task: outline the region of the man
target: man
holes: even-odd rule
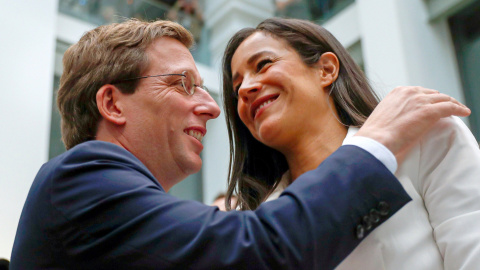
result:
[[[255,211],[220,212],[218,208],[176,198],[165,193],[174,185],[200,169],[202,162],[199,155],[203,147],[201,141],[206,132],[206,122],[217,117],[221,111],[205,89],[188,49],[193,38],[183,27],[171,22],[160,21],[149,23],[132,20],[119,24],[99,27],[87,33],[64,54],[64,70],[58,95],[58,104],[62,117],[62,136],[68,151],[45,164],[40,170],[31,188],[19,223],[11,260],[12,269],[303,269],[332,269],[355,248],[364,236],[411,200],[391,172],[395,170],[395,159],[384,145],[396,155],[411,144],[407,142],[421,135],[433,121],[452,114],[469,115],[469,110],[449,97],[428,89],[416,88],[397,89],[385,99],[359,134],[376,140],[358,136],[352,143],[360,145],[381,159],[356,146],[343,146],[314,171],[304,174],[288,188],[278,200],[264,204]],[[367,227],[362,222],[365,217],[371,221]],[[398,130],[408,130],[403,134],[398,134]]]

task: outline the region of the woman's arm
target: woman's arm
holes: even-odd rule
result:
[[[424,200],[434,232],[434,237],[444,260],[445,269],[478,269],[480,262],[480,150],[476,141],[470,131],[460,119],[455,116],[440,120],[420,143],[421,153],[419,168],[419,179],[423,180],[422,191]]]

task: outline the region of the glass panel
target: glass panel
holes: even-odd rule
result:
[[[137,18],[147,20],[153,20],[159,18],[165,18],[167,13],[171,8],[170,1],[128,0],[60,0],[59,5],[60,12],[93,24],[99,25],[122,21],[125,18]]]
[[[480,141],[480,80],[478,76],[480,73],[480,22],[480,2],[479,1],[469,6],[454,16],[450,18],[449,22],[451,27],[451,31],[454,42],[464,90],[466,104],[473,112],[469,118],[470,128],[478,141]]]
[[[185,179],[171,188],[169,193],[175,196],[183,199],[194,200],[201,202],[203,201],[203,191],[201,171],[200,172],[189,176]]]
[[[276,11],[275,15],[280,17],[304,19],[308,20],[323,21],[327,20],[342,10],[349,5],[355,1],[353,0],[275,0],[276,7]]]
[[[104,0],[59,0],[59,11],[62,13],[90,23],[96,25],[100,25],[123,21],[127,18],[136,18],[148,21],[159,19],[166,19],[178,22],[190,31],[193,35],[195,39],[196,45],[192,52],[196,61],[209,65],[210,63],[210,57],[206,39],[208,35],[203,26],[203,8],[198,0]]]
[[[360,40],[349,47],[347,50],[353,59],[356,63],[362,70],[363,71],[365,71],[364,64],[364,62],[362,50],[362,44]]]
[[[52,93],[52,103],[51,124],[50,131],[49,154],[49,159],[50,159],[66,151],[63,143],[61,140],[61,134],[60,123],[61,119],[56,103],[56,94],[58,90],[59,86],[60,77],[56,75],[54,77],[54,87]]]
[[[63,55],[70,45],[64,42],[57,40],[56,44],[55,59],[55,65],[54,83],[52,91],[52,101],[50,129],[49,148],[49,159],[50,159],[66,151],[63,143],[61,140],[61,130],[60,125],[61,119],[56,102],[56,98],[60,82],[61,70],[62,61]]]
[[[427,4],[430,20],[441,20],[446,19],[451,16],[456,14],[470,4],[477,0],[424,0]]]
[[[309,1],[305,0],[275,0],[276,9],[275,12],[275,16],[287,18],[294,18],[310,20],[312,19],[311,14],[310,8]]]

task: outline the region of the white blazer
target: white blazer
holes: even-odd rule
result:
[[[363,269],[367,270],[386,269],[424,270],[441,269],[480,269],[480,150],[478,144],[470,131],[458,117],[449,117],[439,121],[429,133],[424,136],[409,153],[395,174],[413,200],[364,239],[360,244],[336,269]],[[277,198],[285,187],[289,177],[286,173],[276,191],[269,196],[268,200]],[[350,127],[346,138],[354,135],[359,129]]]

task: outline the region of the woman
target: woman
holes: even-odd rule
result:
[[[263,22],[254,29],[242,29],[231,39],[225,53],[223,65],[224,99],[231,150],[231,166],[227,199],[237,192],[239,209],[255,209],[263,201],[276,198],[284,189],[302,173],[317,167],[322,161],[342,145],[344,139],[354,135],[378,103],[378,99],[362,72],[338,41],[322,27],[306,21],[273,18]],[[440,121],[431,132],[424,136],[407,155],[395,174],[413,200],[393,217],[373,232],[339,265],[339,269],[474,269],[480,264],[480,151],[473,136],[465,125],[457,118],[447,118]],[[364,216],[362,229],[368,229],[376,214]]]

